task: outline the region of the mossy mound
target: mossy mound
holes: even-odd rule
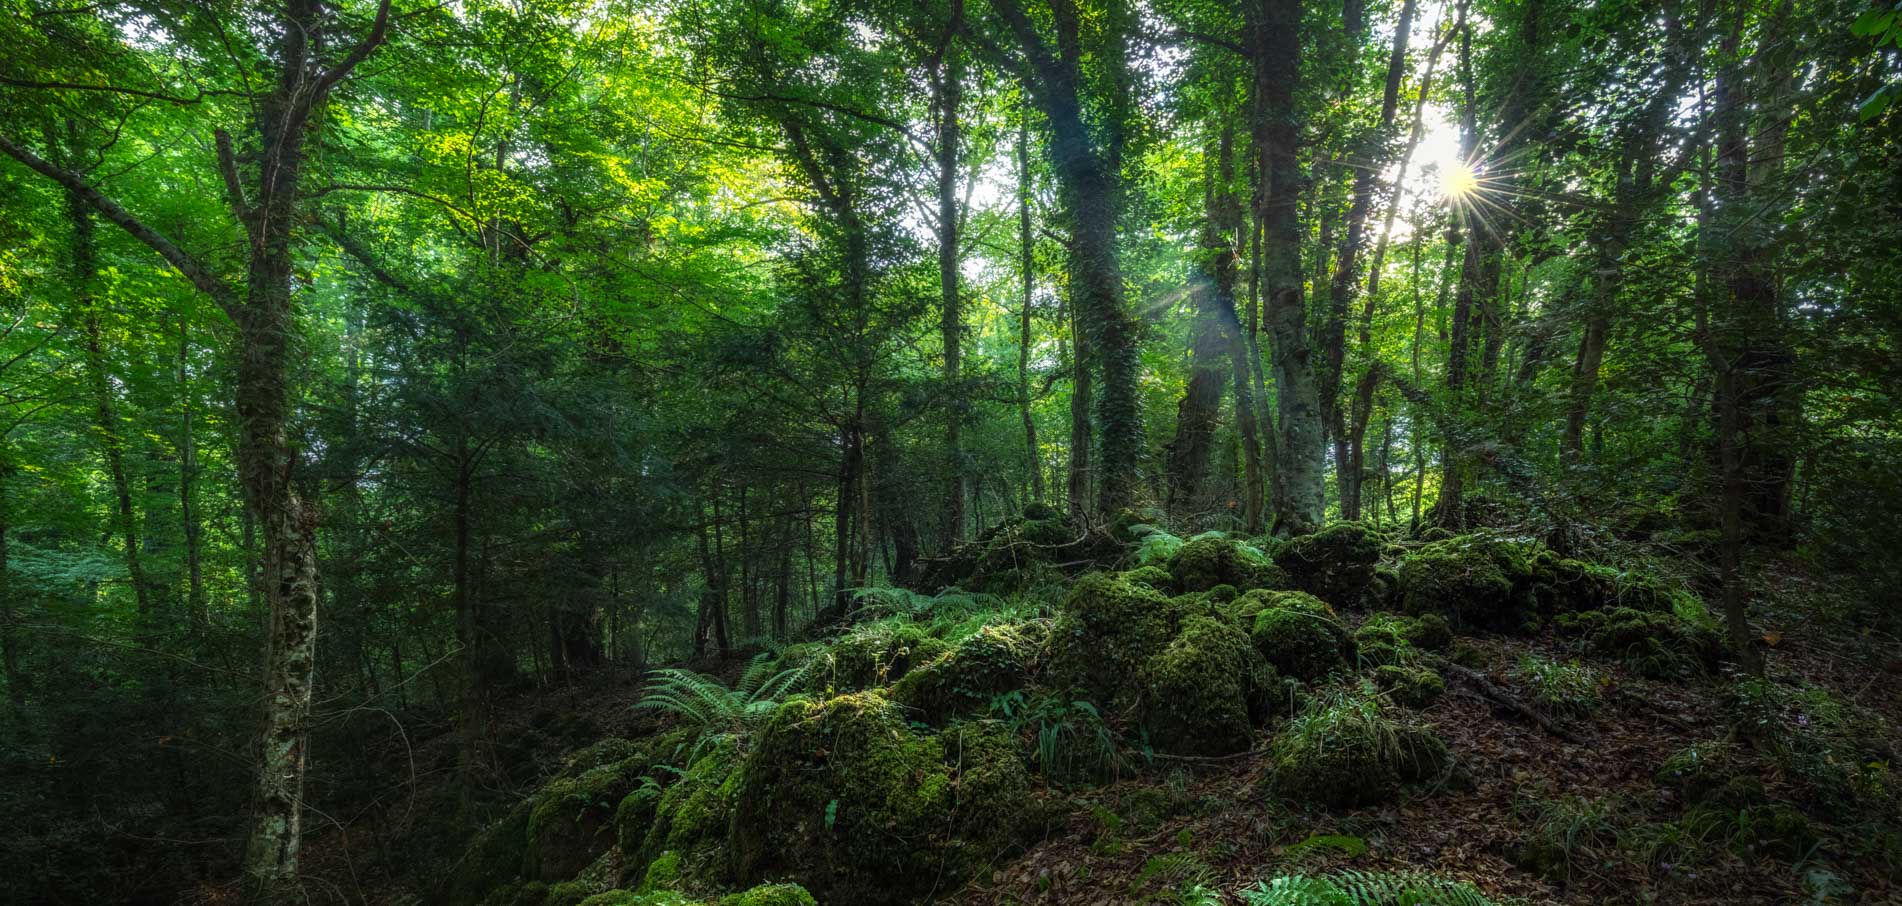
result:
[[[830,645],[825,657],[814,659],[814,669],[809,670],[804,684],[809,691],[838,693],[859,691],[891,684],[901,678],[915,666],[928,662],[949,650],[950,644],[932,635],[926,626],[919,624],[887,621],[855,628]]]
[[[1358,662],[1363,665],[1378,666],[1401,664],[1415,659],[1415,650],[1443,650],[1452,644],[1453,634],[1445,619],[1437,614],[1425,614],[1414,618],[1387,613],[1376,613],[1365,620],[1352,634]]]
[[[759,886],[747,891],[726,896],[719,901],[719,906],[817,906],[817,901],[806,889],[796,884],[769,884]]]
[[[1294,587],[1338,606],[1349,606],[1359,602],[1374,580],[1376,566],[1380,558],[1381,538],[1359,522],[1344,521],[1331,524],[1316,532],[1287,540],[1276,549],[1272,561],[1287,574]]]
[[[960,781],[982,775],[988,779],[976,795],[1006,802],[1023,795],[1021,763],[1013,776],[1008,768],[976,761],[1003,759],[994,747],[959,747],[960,769],[948,766],[945,743],[939,736],[914,732],[897,707],[876,693],[859,693],[817,702],[796,699],[780,706],[741,769],[729,838],[731,862],[740,881],[750,883],[770,877],[793,879],[825,900],[855,903],[913,902],[932,887],[966,869],[961,841],[995,841],[1010,830],[995,823],[981,828],[959,819]]]
[[[523,877],[551,883],[572,879],[616,843],[614,821],[617,807],[656,767],[655,749],[665,744],[659,738],[644,746],[617,739],[596,744],[572,757],[567,768],[536,795],[525,829],[526,846],[522,868]]]
[[[1050,632],[1050,677],[1056,685],[1072,689],[1103,703],[1113,702],[1137,692],[1136,681],[1145,663],[1165,648],[1174,637],[1183,617],[1199,611],[1200,603],[1195,597],[1165,598],[1154,589],[1099,573],[1087,575],[1074,583]]]
[[[625,800],[617,814],[619,838],[623,841],[623,877],[654,871],[656,865],[664,866],[652,880],[671,884],[684,877],[711,883],[724,877],[724,845],[727,826],[738,789],[740,753],[734,740],[724,739],[707,749],[658,797],[643,831],[639,817],[649,814]],[[641,839],[638,849],[628,849],[635,838]],[[637,791],[633,796],[647,797],[650,793]]]
[[[891,699],[917,712],[923,720],[938,726],[951,718],[983,711],[1000,695],[1026,685],[1048,636],[1050,625],[1041,621],[988,625],[930,661],[907,672],[892,688]]]
[[[1126,571],[1120,574],[1119,578],[1130,583],[1145,586],[1162,593],[1171,594],[1174,590],[1174,578],[1168,570],[1160,566],[1150,565]]]
[[[1423,668],[1394,665],[1376,667],[1373,677],[1374,683],[1391,701],[1402,706],[1416,709],[1430,706],[1446,692],[1445,680],[1436,672]]]
[[[514,880],[516,888],[522,885],[518,880],[523,868],[530,813],[535,805],[531,799],[517,804],[505,817],[481,831],[471,842],[441,891],[442,900],[452,906],[461,906],[482,902],[495,902],[502,906],[512,906],[513,899],[496,900],[494,894]],[[534,902],[541,902],[539,894]]]
[[[1561,632],[1579,636],[1587,649],[1596,654],[1619,659],[1640,675],[1656,679],[1668,679],[1707,672],[1715,668],[1723,652],[1722,641],[1714,629],[1698,625],[1667,612],[1663,613],[1617,607],[1610,609],[1560,615],[1554,622]]]
[[[1176,638],[1144,665],[1144,726],[1151,744],[1164,753],[1187,755],[1223,755],[1246,750],[1253,742],[1252,712],[1260,710],[1258,704],[1274,673],[1243,632],[1211,616],[1186,617]]]
[[[1443,776],[1452,764],[1445,745],[1425,727],[1388,716],[1371,689],[1319,696],[1277,734],[1272,747],[1274,766],[1268,776],[1269,791],[1283,798],[1335,808],[1359,807],[1389,801],[1407,784]]]
[[[1019,517],[1008,519],[982,532],[975,539],[957,547],[949,556],[931,562],[919,585],[931,589],[955,586],[970,591],[1002,593],[1019,590],[1040,580],[1048,565],[1086,560],[1109,561],[1121,553],[1121,543],[1107,536],[1089,533],[1054,508],[1034,503]]]
[[[1411,615],[1439,614],[1456,626],[1501,630],[1520,629],[1532,616],[1531,597],[1520,589],[1533,574],[1525,546],[1480,535],[1454,537],[1421,546],[1402,560],[1399,569],[1401,605]]]
[[[1287,587],[1287,577],[1267,556],[1252,546],[1239,541],[1214,535],[1205,535],[1189,540],[1169,560],[1169,570],[1175,581],[1175,587],[1184,592],[1203,592],[1220,585],[1229,585],[1241,590]]]
[[[1323,601],[1305,592],[1258,592],[1243,595],[1229,613],[1248,621],[1250,638],[1259,652],[1279,673],[1305,681],[1313,681],[1346,666],[1350,649],[1350,639],[1338,615]]]

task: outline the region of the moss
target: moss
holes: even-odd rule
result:
[[[1020,589],[1047,564],[1094,558],[1100,552],[1094,538],[1086,534],[1062,514],[1047,507],[1027,509],[1023,516],[1006,520],[981,533],[976,539],[955,549],[949,557],[934,563],[923,581],[926,587],[957,586],[966,590],[1002,593]]]
[[[1221,605],[1232,601],[1238,597],[1239,591],[1233,585],[1221,584],[1209,589],[1204,595],[1204,601],[1212,605]]]
[[[719,901],[719,906],[817,906],[815,898],[804,888],[796,884],[771,884],[759,886],[744,892],[726,896]]]
[[[1306,681],[1313,681],[1345,665],[1349,647],[1349,638],[1339,618],[1327,604],[1304,592],[1276,592],[1272,593],[1252,593],[1244,598],[1255,598],[1265,605],[1254,612],[1249,634],[1256,647],[1271,665],[1280,673]],[[1237,612],[1245,614],[1249,608],[1244,606]]]
[[[815,702],[794,699],[780,707],[758,739],[741,772],[729,837],[732,862],[742,883],[775,876],[796,881],[825,899],[856,903],[896,903],[917,899],[941,880],[967,868],[947,840],[997,835],[999,828],[974,829],[958,822],[959,782],[967,777],[947,766],[944,742],[937,736],[913,731],[898,708],[877,693],[861,693]],[[1003,775],[994,773],[983,795],[1007,802],[1023,793]]]
[[[1167,648],[1144,664],[1144,725],[1150,744],[1164,753],[1188,755],[1220,755],[1244,751],[1252,744],[1253,728],[1251,710],[1257,711],[1272,671],[1245,633],[1210,616],[1190,616]]]
[[[677,885],[681,879],[681,859],[678,852],[668,851],[655,858],[648,866],[640,886],[642,890],[650,890],[663,889]]]
[[[1087,575],[1074,584],[1050,633],[1051,672],[1055,685],[1072,689],[1103,703],[1129,697],[1138,691],[1136,680],[1144,663],[1164,648],[1174,636],[1183,616],[1199,606],[1193,599],[1167,599],[1149,587],[1132,584],[1100,573]]]
[[[580,906],[696,906],[700,902],[676,891],[666,890],[635,892],[624,890],[612,890],[596,894],[582,901]]]
[[[561,777],[545,786],[536,798],[527,828],[528,846],[525,865],[525,875],[550,882],[570,879],[615,843],[613,819],[617,807],[636,786],[641,775],[652,767],[652,760],[641,754],[616,763],[597,766],[577,775]]]
[[[601,892],[600,886],[591,881],[574,880],[550,885],[542,906],[577,906]]]
[[[1351,635],[1359,664],[1381,666],[1405,663],[1416,658],[1415,649],[1442,650],[1452,643],[1453,635],[1445,619],[1437,614],[1426,614],[1414,618],[1386,613],[1377,613],[1367,618]]]
[[[830,646],[827,659],[820,662],[823,668],[809,673],[806,684],[809,691],[837,693],[859,691],[889,684],[901,678],[913,667],[931,660],[949,650],[950,644],[933,636],[924,624],[882,622],[856,628]]]
[[[1384,713],[1378,698],[1367,691],[1339,693],[1317,698],[1278,734],[1271,749],[1275,764],[1268,776],[1269,790],[1284,798],[1338,808],[1356,807],[1385,802],[1396,795],[1404,784],[1440,776],[1451,766],[1445,745],[1425,727],[1393,719]]]
[[[1012,829],[1027,824],[1037,816],[1029,812],[1025,794],[1031,782],[1022,745],[1003,723],[991,721],[965,721],[948,726],[939,737],[953,778],[952,825],[963,829],[983,857],[989,857],[1012,842]]]
[[[911,670],[894,685],[891,696],[893,700],[920,713],[923,719],[935,725],[950,719],[984,710],[1000,695],[1025,686],[1048,634],[1049,624],[1039,622],[988,625],[929,662]]]
[[[1619,659],[1641,675],[1656,679],[1671,679],[1710,671],[1715,668],[1723,651],[1722,642],[1713,630],[1682,619],[1669,612],[1654,612],[1618,607],[1604,610],[1562,615],[1554,621],[1561,632],[1581,636],[1586,648],[1594,653]]]
[[[1344,521],[1331,524],[1316,532],[1287,540],[1275,551],[1274,561],[1288,576],[1294,587],[1337,605],[1346,606],[1358,603],[1374,580],[1376,565],[1380,557],[1380,537],[1359,522]]]
[[[1374,682],[1394,703],[1411,708],[1424,708],[1429,706],[1445,693],[1445,683],[1442,677],[1434,671],[1422,668],[1389,665],[1378,667],[1374,674]]]
[[[1266,556],[1252,546],[1230,539],[1206,534],[1186,542],[1170,560],[1169,568],[1177,587],[1186,592],[1202,592],[1224,583],[1242,590],[1286,586],[1286,576]]]
[[[1143,586],[1165,593],[1171,593],[1174,588],[1174,578],[1168,570],[1160,566],[1150,565],[1123,572],[1120,577],[1124,581]]]
[[[623,851],[623,876],[642,872],[671,853],[679,877],[705,881],[717,880],[723,873],[725,834],[736,790],[740,757],[736,743],[726,738],[699,756],[661,796],[638,852]]]
[[[502,819],[479,833],[467,848],[455,871],[445,884],[442,894],[444,902],[456,906],[481,902],[495,890],[522,875],[532,800],[520,803]]]
[[[1524,546],[1479,535],[1457,537],[1424,545],[1407,556],[1400,564],[1401,602],[1404,610],[1412,615],[1438,614],[1456,626],[1469,626],[1498,630],[1515,630],[1523,626],[1530,611],[1530,599],[1520,591],[1520,583],[1532,575]]]

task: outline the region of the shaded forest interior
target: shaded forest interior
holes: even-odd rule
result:
[[[1902,4],[1889,0],[275,0],[6,1],[0,16],[0,854],[5,902],[800,906],[869,903],[1895,902],[1902,897],[1902,649]]]

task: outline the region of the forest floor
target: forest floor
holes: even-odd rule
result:
[[[1560,725],[1565,739],[1458,681],[1420,714],[1449,748],[1458,767],[1449,779],[1381,806],[1328,811],[1280,802],[1262,792],[1273,759],[1265,747],[1216,759],[1155,756],[1112,783],[1066,789],[1049,785],[1030,795],[1049,822],[1032,844],[1002,856],[960,888],[941,890],[937,901],[973,904],[1171,903],[1185,878],[1232,893],[1270,876],[1351,870],[1424,872],[1467,880],[1494,896],[1532,903],[1902,903],[1902,883],[1892,873],[1899,858],[1844,858],[1842,845],[1784,853],[1716,833],[1686,835],[1675,793],[1658,782],[1659,766],[1689,743],[1725,738],[1732,724],[1724,709],[1724,676],[1664,681],[1643,678],[1616,661],[1588,659],[1602,705]],[[305,871],[356,903],[430,902],[402,860],[375,861],[368,853],[401,852],[392,842],[443,834],[441,857],[465,842],[469,828],[443,820],[455,801],[457,742],[446,717],[408,719],[404,734],[381,734],[376,760],[414,772],[400,795],[389,795],[351,821],[317,826],[306,848]],[[1902,664],[1893,639],[1833,622],[1830,583],[1793,568],[1771,570],[1759,615],[1773,676],[1789,684],[1808,684],[1882,718],[1891,730],[1902,723]],[[558,770],[566,753],[604,738],[649,736],[659,725],[653,713],[634,709],[642,681],[635,670],[602,670],[571,686],[522,692],[497,704],[493,733],[515,769],[495,782],[505,796],[524,796]],[[1462,662],[1514,696],[1513,667],[1529,654],[1568,662],[1577,652],[1549,629],[1536,637],[1462,636]],[[1532,838],[1559,840],[1564,858],[1529,864],[1523,847]],[[713,673],[737,674],[744,657],[698,667]],[[1774,773],[1765,783],[1778,799],[1797,798]],[[1819,827],[1819,839],[1859,831]]]

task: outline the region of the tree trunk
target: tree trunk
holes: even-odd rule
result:
[[[933,75],[934,98],[933,105],[937,121],[938,141],[936,145],[939,259],[942,298],[941,329],[944,361],[945,403],[945,450],[947,474],[942,527],[943,547],[948,550],[963,540],[966,485],[960,435],[966,408],[961,375],[962,324],[959,279],[959,247],[957,181],[960,146],[959,107],[961,103],[963,72],[957,43],[947,36],[943,57]],[[954,17],[950,29],[959,26]]]
[[[131,496],[131,483],[124,464],[125,443],[118,421],[105,354],[101,317],[91,287],[96,268],[94,225],[90,206],[74,192],[66,193],[73,230],[73,293],[83,335],[88,389],[92,397],[96,435],[114,494],[114,516],[123,546],[123,559],[136,604],[140,636],[148,639],[157,628],[151,590],[143,570],[137,513]]]
[[[1110,514],[1132,503],[1142,483],[1141,460],[1145,448],[1137,379],[1140,365],[1137,324],[1126,308],[1116,247],[1116,229],[1120,206],[1121,110],[1127,104],[1125,79],[1114,79],[1105,139],[1099,147],[1083,117],[1081,50],[1076,38],[1082,26],[1076,6],[1053,3],[1051,11],[1059,38],[1057,52],[1052,54],[1018,0],[998,0],[992,5],[1016,38],[1035,75],[1025,83],[1052,129],[1049,153],[1071,229],[1069,252],[1072,303],[1085,316],[1090,356],[1079,356],[1080,362],[1093,362],[1103,378],[1095,409],[1100,445],[1096,508]],[[1118,30],[1127,24],[1119,19],[1108,26]]]
[[[1277,449],[1274,491],[1277,534],[1302,534],[1320,526],[1324,515],[1324,438],[1318,388],[1306,332],[1298,211],[1300,179],[1297,157],[1298,123],[1295,101],[1299,72],[1301,0],[1262,0],[1247,7],[1256,91],[1261,101],[1253,128],[1263,179],[1257,204],[1263,224],[1263,280],[1265,287],[1265,316],[1271,341],[1281,440]]]
[[[1032,178],[1030,169],[1028,124],[1029,110],[1021,111],[1017,140],[1020,266],[1021,284],[1021,306],[1018,360],[1018,380],[1022,423],[1024,428],[1031,500],[1042,502],[1045,496],[1042,461],[1032,409],[1029,374],[1029,363],[1032,340],[1032,322],[1035,274],[1031,208]]]

